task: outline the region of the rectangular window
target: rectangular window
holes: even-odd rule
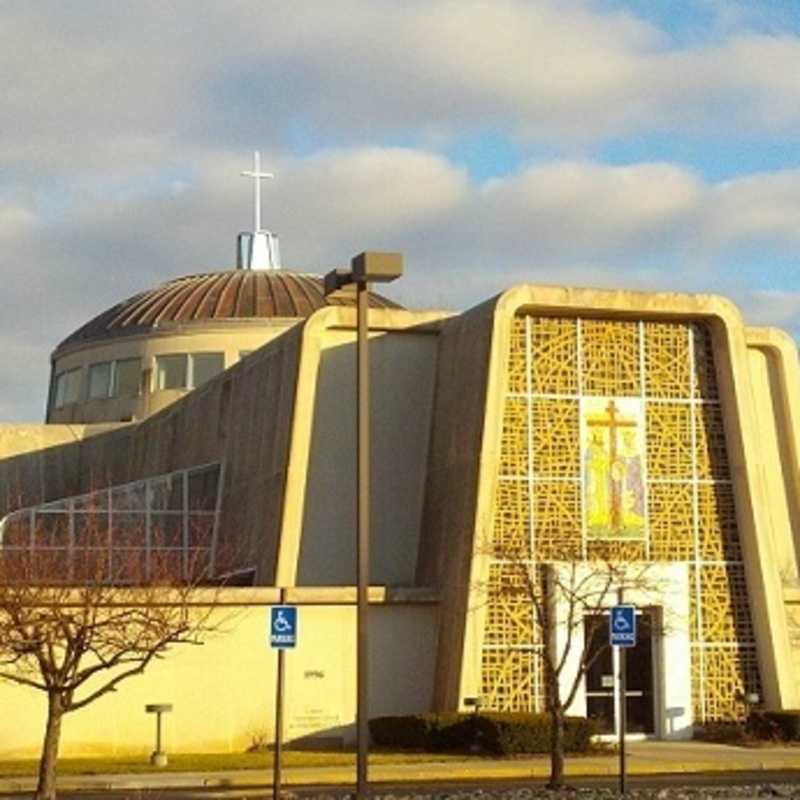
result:
[[[157,390],[195,388],[203,384],[224,370],[224,353],[218,352],[209,353],[173,354],[156,357],[156,367],[157,373],[156,386]]]
[[[179,510],[184,506],[183,485],[183,473],[173,473],[164,477],[151,479],[149,483],[149,507],[153,510]]]
[[[65,403],[75,403],[79,401],[81,396],[82,371],[79,367],[73,370],[70,370],[67,374],[66,392]]]
[[[89,399],[93,399],[106,398],[110,396],[111,388],[112,366],[112,362],[93,363],[89,368],[89,388],[88,393]]]
[[[207,467],[190,471],[188,475],[188,501],[190,510],[214,511],[217,505],[219,486],[220,464],[214,464]]]
[[[133,397],[138,396],[140,387],[141,371],[141,358],[130,358],[120,360],[115,363],[114,379],[112,389],[112,396],[119,397]]]
[[[136,397],[139,393],[141,374],[141,358],[132,358],[114,361],[94,363],[89,368],[88,399],[103,399],[113,397]]]
[[[50,514],[46,513],[36,513],[34,523],[34,536],[35,548],[48,547],[67,548],[70,543],[70,528],[68,515],[61,513]]]
[[[156,386],[159,390],[178,389],[187,388],[188,382],[188,359],[186,354],[179,354],[175,355],[158,356],[156,360],[157,380]]]
[[[64,400],[66,385],[66,374],[62,373],[55,378],[54,404],[55,408],[61,408],[64,404]]]
[[[191,355],[192,361],[192,385],[195,389],[212,378],[224,370],[224,353],[196,353]]]
[[[60,408],[66,405],[77,402],[80,396],[81,380],[81,368],[76,368],[60,374],[56,377],[55,398],[55,408]]]

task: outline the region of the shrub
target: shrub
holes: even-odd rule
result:
[[[444,713],[400,716],[376,718],[370,721],[370,730],[375,743],[382,746],[433,751],[469,752],[477,749],[499,755],[511,755],[525,753],[548,753],[550,746],[550,720],[548,715],[525,713]],[[585,752],[591,747],[591,739],[597,732],[595,722],[583,718],[567,717],[565,726],[564,747],[566,752]]]
[[[516,713],[518,714],[491,714],[484,717],[487,723],[483,732],[485,749],[499,755],[511,755],[521,753],[546,753],[550,751],[551,733],[550,719],[548,715]],[[564,739],[563,743],[565,752],[586,752],[590,748],[592,736],[598,732],[594,721],[578,717],[567,717],[565,721]]]
[[[754,735],[761,739],[778,739],[784,741],[800,741],[800,710],[768,711],[751,711],[747,724],[748,730]]]
[[[422,750],[429,749],[437,723],[437,715],[429,714],[390,716],[376,718],[369,721],[369,728],[372,740],[376,745],[404,749],[415,749]]]
[[[736,745],[746,745],[750,740],[748,732],[743,725],[737,722],[714,721],[703,724],[700,728],[696,729],[694,738],[703,741],[721,744]]]

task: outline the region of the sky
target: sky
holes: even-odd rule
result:
[[[0,421],[42,421],[52,348],[80,324],[118,301],[177,276],[234,267],[236,233],[252,227],[252,185],[239,172],[251,168],[254,149],[277,178],[263,186],[264,225],[279,235],[285,267],[323,274],[365,249],[403,251],[407,274],[385,293],[413,308],[464,309],[520,282],[723,294],[736,301],[750,324],[781,326],[800,336],[800,4],[794,0],[490,0],[218,0],[110,2],[106,0],[0,0],[0,298],[0,358],[5,379],[0,386]]]

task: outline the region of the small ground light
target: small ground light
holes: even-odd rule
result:
[[[164,767],[168,765],[168,758],[165,751],[162,748],[162,714],[171,712],[173,708],[172,704],[146,704],[145,709],[146,713],[156,714],[156,738],[155,749],[150,758],[150,762],[153,766]]]
[[[472,708],[475,714],[479,713],[480,709],[482,706],[482,698],[478,696],[474,697],[465,697],[463,702],[464,706],[468,708]]]

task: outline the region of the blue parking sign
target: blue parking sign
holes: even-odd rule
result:
[[[273,648],[282,649],[295,648],[297,641],[297,606],[276,606],[271,608],[270,619],[270,630],[269,634],[270,644]]]
[[[610,609],[609,627],[610,643],[612,646],[623,647],[634,647],[636,644],[636,608],[632,605],[617,605]]]

